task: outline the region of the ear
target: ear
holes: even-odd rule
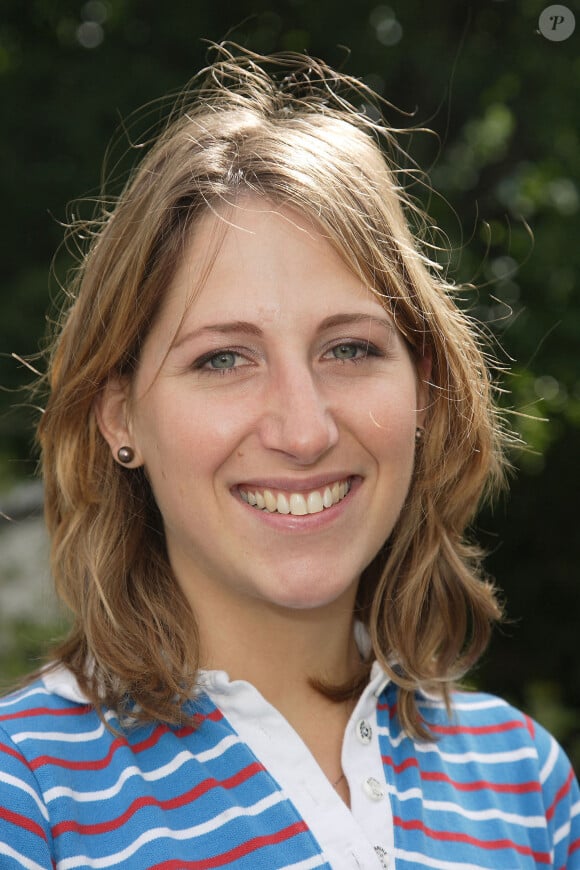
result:
[[[121,447],[130,447],[134,454],[134,458],[129,463],[122,463],[127,467],[137,468],[144,463],[135,446],[130,424],[129,405],[130,382],[127,378],[117,377],[111,377],[98,397],[95,402],[94,409],[97,423],[101,433],[109,445],[114,459],[119,462],[118,452]]]

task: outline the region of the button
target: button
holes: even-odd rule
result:
[[[388,852],[383,847],[379,846],[375,846],[374,849],[381,863],[381,866],[386,870],[389,866]]]
[[[356,734],[359,740],[362,744],[367,745],[371,743],[372,737],[372,727],[364,718],[358,721],[356,728]]]
[[[368,797],[375,801],[381,801],[385,796],[385,792],[380,782],[373,777],[368,777],[363,784],[363,788]]]

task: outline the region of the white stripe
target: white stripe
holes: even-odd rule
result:
[[[134,776],[138,776],[149,782],[153,782],[171,775],[186,763],[193,759],[203,763],[222,754],[233,745],[240,742],[236,735],[229,735],[213,747],[197,754],[186,751],[180,752],[167,764],[150,771],[142,771],[137,767],[133,765],[126,767],[115,783],[108,788],[99,790],[81,792],[62,786],[51,788],[43,795],[47,804],[59,798],[69,798],[79,803],[105,800],[115,797],[122,789],[126,781]]]
[[[572,819],[576,817],[576,816],[580,814],[580,800],[571,806],[570,817]]]
[[[91,731],[76,733],[41,731],[36,731],[20,732],[12,736],[14,743],[19,744],[28,740],[48,741],[68,743],[82,743],[100,739],[103,735],[105,731],[105,726],[101,723],[97,729]]]
[[[554,837],[554,845],[556,845],[569,836],[571,829],[571,824],[569,820],[556,831]]]
[[[467,711],[472,710],[482,710],[508,706],[503,699],[494,697],[475,701],[471,701],[467,700],[463,701],[459,701],[452,697],[451,702],[451,709]],[[446,710],[444,702],[434,699],[430,699],[425,701],[421,700],[419,703],[419,708],[423,707]]]
[[[451,753],[442,751],[438,743],[423,743],[414,742],[414,748],[417,753],[435,753],[444,760],[453,763],[463,764],[468,761],[476,761],[481,763],[498,764],[521,760],[525,758],[537,759],[537,750],[533,747],[523,747],[514,751],[482,753],[471,751],[463,753]],[[377,732],[388,739],[392,747],[398,748],[407,736],[403,732],[397,737],[392,737],[387,726],[377,726]]]
[[[537,750],[533,747],[525,747],[511,751],[483,753],[471,751],[463,753],[451,753],[441,751],[437,744],[420,744],[418,743],[414,745],[417,752],[422,753],[434,752],[445,761],[451,763],[461,764],[472,761],[479,762],[485,764],[502,764],[521,760],[525,758],[537,759]]]
[[[99,858],[94,858],[79,855],[59,861],[58,870],[66,870],[77,867],[88,867],[100,868],[116,866],[130,858],[144,845],[155,840],[164,838],[183,841],[204,835],[213,831],[234,819],[245,816],[257,816],[271,807],[286,800],[283,792],[275,792],[250,807],[233,807],[201,824],[183,830],[175,830],[165,827],[155,828],[145,832],[124,849],[113,854]]]
[[[427,809],[431,809],[439,811],[452,812],[475,821],[485,821],[493,819],[501,820],[526,828],[533,828],[546,829],[547,825],[546,819],[543,815],[533,816],[524,816],[514,813],[509,813],[493,808],[485,810],[469,810],[452,802],[434,801],[425,800],[424,805]]]
[[[546,782],[553,771],[559,755],[559,747],[555,740],[551,737],[551,745],[550,752],[546,761],[540,772],[540,782],[542,785]]]
[[[471,751],[463,753],[450,753],[441,750],[439,744],[435,742],[413,742],[415,753],[435,753],[444,760],[453,763],[463,764],[468,761],[475,761],[483,763],[497,764],[529,758],[537,759],[537,750],[533,747],[523,747],[514,751],[482,753]],[[403,732],[397,737],[392,737],[387,727],[378,725],[377,730],[378,734],[386,737],[393,748],[398,748],[407,737]]]
[[[0,771],[0,782],[3,782],[24,792],[33,798],[44,819],[48,821],[49,817],[47,809],[36,791],[24,781],[7,773]]]
[[[327,863],[326,858],[321,854],[320,854],[291,865],[286,865],[281,870],[310,870],[313,868],[319,867]]]
[[[27,870],[47,870],[46,864],[40,865],[11,848],[8,844],[0,842],[0,853],[9,857],[18,862],[18,866],[24,868]]]
[[[38,688],[31,689],[27,691],[22,691],[10,696],[6,699],[0,700],[0,708],[12,706],[19,703],[28,698],[33,697],[36,695],[43,695],[45,696],[51,694],[44,688],[36,687]]]
[[[395,857],[409,863],[414,867],[425,867],[436,868],[436,870],[485,870],[486,865],[480,864],[474,865],[470,863],[460,862],[454,862],[447,860],[441,860],[428,857],[420,853],[403,851],[395,849]],[[515,865],[512,867],[502,866],[501,870],[520,870],[520,865]],[[496,864],[491,864],[486,866],[491,869],[498,866]]]
[[[212,747],[199,753],[190,753],[190,756],[201,763],[214,759],[225,753],[231,746],[242,743],[237,733],[224,738]]]
[[[392,735],[388,727],[386,726],[377,726],[377,733],[386,737],[392,747],[397,748],[406,740],[408,739],[407,735],[403,731],[397,736]]]
[[[539,828],[544,829],[548,826],[544,815],[532,816],[523,816],[518,814],[505,812],[493,807],[482,810],[470,810],[459,804],[448,801],[436,801],[423,799],[423,792],[418,788],[412,788],[402,792],[388,784],[387,789],[390,795],[397,797],[399,801],[404,802],[408,800],[420,800],[425,808],[434,811],[452,813],[476,821],[485,821],[493,819],[503,820],[511,824],[515,824],[525,828]]]
[[[134,776],[138,776],[147,781],[154,781],[174,772],[191,757],[189,753],[183,753],[179,754],[173,762],[156,770],[144,773],[133,765],[125,768],[115,783],[108,788],[94,791],[80,792],[66,787],[60,786],[49,789],[44,796],[47,804],[61,798],[68,798],[78,803],[85,803],[103,801],[113,798],[120,793],[125,783]]]

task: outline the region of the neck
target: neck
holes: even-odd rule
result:
[[[355,641],[353,628],[354,592],[348,601],[343,599],[323,608],[300,610],[277,607],[256,599],[217,600],[210,594],[200,596],[201,608],[192,601],[199,625],[203,668],[226,670],[231,680],[241,679],[252,683],[265,699],[278,710],[301,738],[331,783],[337,783],[336,789],[345,802],[349,804],[349,790],[346,781],[341,778],[341,750],[345,729],[356,702],[354,697],[346,697],[339,702],[330,699],[311,683],[316,680],[330,686],[344,685],[360,676],[361,660]]]
[[[239,606],[215,609],[204,606],[201,614],[196,606],[201,634],[202,665],[209,669],[226,670],[231,680],[242,679],[253,684],[265,698],[282,712],[319,693],[311,685],[312,678],[338,686],[356,677],[360,668],[360,659],[353,633],[353,602],[337,602],[329,607],[312,610],[295,610],[280,608],[252,600],[239,602]]]

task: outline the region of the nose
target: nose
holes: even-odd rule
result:
[[[271,379],[264,411],[259,426],[261,443],[268,449],[282,452],[299,464],[310,465],[317,461],[337,443],[339,434],[337,424],[320,387],[307,365],[302,366],[295,364]]]

